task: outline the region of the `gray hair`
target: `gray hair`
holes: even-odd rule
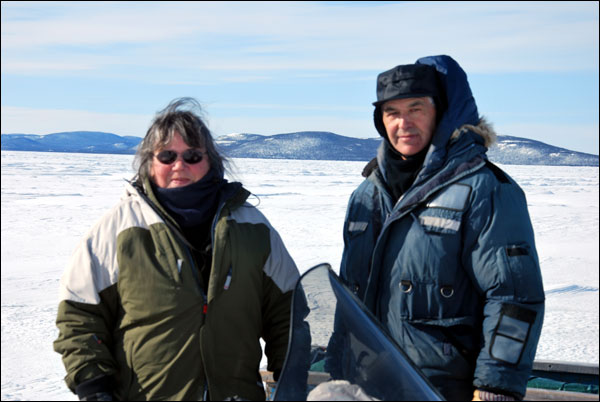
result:
[[[142,183],[149,175],[154,153],[172,141],[175,133],[179,134],[187,145],[194,148],[204,148],[208,156],[211,168],[220,176],[224,175],[227,158],[220,153],[210,131],[200,116],[203,114],[200,104],[194,98],[185,97],[172,100],[167,107],[157,113],[143,140],[138,148],[132,165],[137,172],[138,178]]]

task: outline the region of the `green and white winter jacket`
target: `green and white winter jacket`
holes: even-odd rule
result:
[[[291,294],[300,274],[280,237],[261,212],[246,202],[249,193],[240,187],[230,199],[221,202],[212,226],[212,263],[207,295],[189,248],[178,232],[176,224],[160,206],[147,184],[144,191],[130,183],[121,201],[93,227],[76,249],[61,280],[57,323],[60,333],[53,347],[61,354],[67,371],[66,382],[71,390],[83,382],[106,374],[114,379],[113,395],[122,400],[200,400],[208,394],[213,401],[235,396],[252,400],[265,399],[259,368],[262,354],[259,338],[264,338],[269,371],[282,368],[287,348]]]

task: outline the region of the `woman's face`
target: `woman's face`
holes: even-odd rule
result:
[[[210,163],[204,149],[192,148],[185,143],[179,133],[175,132],[172,141],[168,143],[165,147],[155,150],[150,171],[150,176],[154,183],[160,188],[173,188],[186,186],[194,183],[200,180],[207,174],[210,169]],[[182,153],[189,149],[202,151],[202,160],[197,163],[188,163],[183,160]],[[160,162],[156,155],[163,151],[172,151],[176,153],[177,157],[172,163],[168,164]]]

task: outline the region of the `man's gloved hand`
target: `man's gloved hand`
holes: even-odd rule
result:
[[[513,397],[508,395],[493,393],[493,392],[476,389],[474,392],[474,395],[472,401],[514,401],[517,400]]]
[[[78,396],[81,401],[113,401],[111,377],[106,375],[103,375],[86,381],[76,386],[75,390]]]

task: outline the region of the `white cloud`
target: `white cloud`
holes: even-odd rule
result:
[[[101,131],[114,133],[120,135],[130,135],[143,137],[151,123],[154,115],[107,113],[100,113],[81,110],[51,109],[41,109],[1,106],[1,131],[5,134],[13,133],[42,134],[70,131]],[[234,117],[220,117],[211,112],[207,116],[207,124],[215,136],[237,132],[242,132],[268,135],[300,131],[328,131],[347,136],[362,137],[376,137],[377,135],[369,117],[370,110],[365,109],[365,113],[353,113],[356,117],[351,119],[333,116],[294,116],[254,117],[250,116]],[[250,109],[278,108],[278,105],[238,105],[243,108]],[[304,110],[319,110],[306,106]],[[341,109],[333,107],[329,110],[335,111]],[[289,109],[282,106],[281,110]]]
[[[63,105],[80,96],[75,87],[94,92],[98,83],[117,89],[114,96],[129,96],[135,102],[136,91],[163,99],[183,90],[209,102],[209,121],[217,134],[242,131],[266,134],[307,130],[331,131],[344,135],[362,137],[376,136],[368,103],[374,95],[374,87],[366,101],[354,102],[329,96],[330,106],[314,90],[314,102],[303,105],[285,106],[294,103],[270,83],[297,82],[298,78],[316,77],[325,85],[348,79],[355,82],[365,79],[373,86],[375,74],[398,64],[411,62],[424,55],[448,54],[455,58],[468,73],[598,71],[598,2],[387,2],[356,5],[351,2],[37,2],[2,2],[2,132],[44,133],[75,130],[100,130],[121,134],[144,135],[153,115],[90,112],[79,110],[76,102],[66,110],[52,109],[54,101],[60,98]],[[568,140],[560,137],[561,128],[571,136],[594,141],[597,154],[597,118],[594,126],[582,126],[574,130],[552,126],[507,126],[503,133],[531,138],[569,148]],[[37,94],[10,82],[14,74],[43,77],[57,93],[46,98],[49,103],[44,109],[8,107],[16,104],[26,106],[27,99],[38,99]],[[263,84],[266,92],[276,94],[283,102],[275,105],[257,104],[261,98],[249,85],[233,97],[220,86],[235,82]],[[532,121],[533,109],[521,121]],[[274,117],[261,118],[253,109]],[[217,103],[223,97],[229,99],[231,104]],[[234,118],[223,117],[226,108]],[[351,106],[364,103],[364,110]],[[540,102],[532,97],[532,106]]]
[[[132,51],[123,53],[113,59],[114,67],[123,64],[152,65],[176,70],[185,66],[194,66],[195,70],[255,70],[266,71],[278,69],[321,70],[380,70],[430,54],[452,54],[469,72],[514,71],[560,71],[578,69],[598,69],[598,4],[594,2],[420,2],[382,3],[359,7],[345,3],[331,4],[315,2],[199,2],[101,3],[87,2],[61,7],[57,13],[52,3],[38,3],[30,8],[55,10],[50,16],[31,19],[15,19],[5,16],[18,10],[18,4],[7,8],[3,2],[2,39],[3,61],[7,55],[16,64],[23,57],[29,62],[43,62],[54,57],[76,64],[81,47],[130,46]],[[3,70],[17,72],[9,62]]]
[[[19,18],[14,20],[8,19],[2,21],[2,48],[38,48],[44,46],[69,46],[148,42],[177,38],[190,33],[196,29],[190,24],[191,15],[187,16],[185,23],[179,25],[175,19],[169,19],[170,12],[166,9],[171,7],[161,3],[157,6],[145,5],[140,3],[136,5],[101,3],[88,2],[83,4],[74,2],[72,7],[61,7],[62,14],[53,13],[48,17],[42,16],[32,19]],[[41,9],[54,9],[54,3],[41,4],[36,8]],[[187,14],[183,13],[176,17],[183,17]],[[13,11],[8,7],[7,12]]]
[[[210,105],[210,108],[214,110],[223,109],[251,110],[253,109],[267,111],[275,110],[280,111],[301,111],[338,112],[361,113],[365,113],[365,111],[370,111],[370,106],[351,106],[343,105],[321,104],[313,103],[309,105],[274,104],[230,103],[215,103]]]
[[[3,58],[1,62],[2,73],[45,72],[45,73],[54,72],[61,72],[70,71],[68,72],[94,70],[99,67],[97,63],[68,62],[52,61],[30,61],[22,59],[18,60],[6,60]]]

